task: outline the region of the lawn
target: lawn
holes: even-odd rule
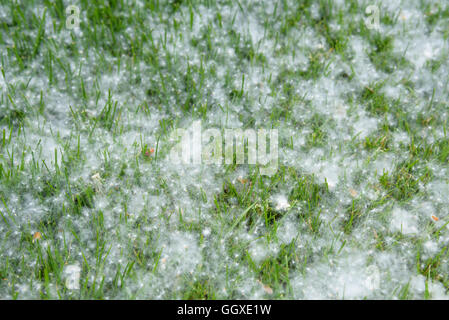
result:
[[[140,0],[0,1],[0,299],[449,299],[449,80],[449,2],[433,0],[373,1],[351,0]],[[177,163],[169,156],[175,145],[174,133],[198,123],[221,134],[228,129],[253,130],[278,130],[276,173],[265,175],[261,163]]]

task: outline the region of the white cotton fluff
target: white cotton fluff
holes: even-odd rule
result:
[[[393,209],[392,213],[391,226],[391,230],[397,232],[401,232],[402,234],[409,235],[416,234],[419,232],[418,223],[418,219],[415,214],[407,210],[397,207]]]
[[[68,289],[73,290],[78,290],[80,287],[80,276],[81,268],[76,264],[72,264],[70,265],[66,265],[63,272],[65,279],[65,284]]]

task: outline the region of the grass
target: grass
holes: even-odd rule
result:
[[[66,1],[31,1],[22,3],[1,0],[0,32],[0,233],[0,297],[6,299],[219,299],[264,298],[282,299],[333,298],[433,299],[445,296],[449,287],[447,263],[447,177],[449,150],[447,100],[448,6],[414,1],[397,8],[379,3],[381,30],[368,29],[364,22],[365,3],[354,0],[338,5],[331,1],[216,1],[210,0],[76,1],[81,13],[79,28],[66,29]],[[173,142],[169,138],[175,128],[187,128],[194,120],[202,120],[203,128],[275,128],[279,130],[279,165],[275,176],[262,176],[257,165],[177,166],[167,160]],[[79,289],[68,289],[65,269],[73,264],[81,267]],[[409,234],[392,224],[399,207],[411,214],[403,229],[415,227],[419,232]],[[375,266],[381,275],[380,287],[372,290],[364,285],[368,266]],[[421,63],[423,38],[433,50]],[[401,10],[422,14],[422,19],[403,18]],[[352,291],[346,288],[349,283],[357,287]]]

